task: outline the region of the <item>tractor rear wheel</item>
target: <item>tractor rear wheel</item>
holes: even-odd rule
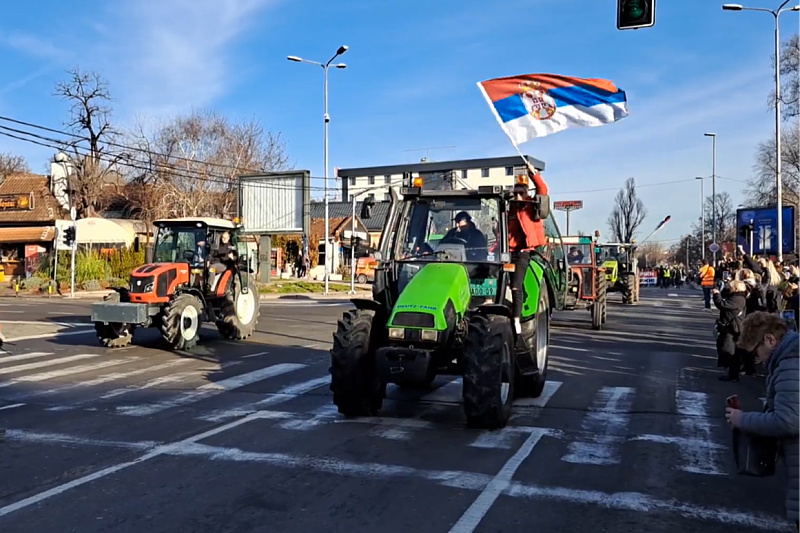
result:
[[[340,413],[346,416],[376,416],[381,408],[385,394],[386,386],[378,377],[374,353],[375,335],[373,329],[373,322],[375,315],[373,311],[356,309],[346,311],[338,322],[337,329],[333,336],[333,346],[331,350],[331,380],[330,389],[333,393],[333,400]]]
[[[606,321],[607,315],[607,303],[606,296],[607,292],[605,276],[599,273],[596,278],[595,289],[595,300],[592,309],[592,328],[595,330],[600,330]]]
[[[195,346],[198,341],[203,312],[202,304],[199,298],[189,293],[182,293],[173,296],[171,300],[166,304],[162,312],[160,328],[162,337],[173,350],[186,350]]]
[[[510,417],[514,394],[514,381],[515,373],[513,332],[510,320],[504,316],[475,314],[469,320],[467,335],[464,340],[463,359],[463,389],[464,409],[468,425],[472,427],[490,429],[504,427]]]
[[[250,336],[254,333],[260,311],[257,297],[251,288],[244,289],[237,286],[233,295],[229,295],[224,298],[220,308],[222,319],[216,322],[217,328],[221,335],[227,339],[243,340]]]

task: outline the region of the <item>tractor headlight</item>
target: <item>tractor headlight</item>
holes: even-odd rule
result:
[[[392,339],[403,339],[405,336],[405,329],[403,328],[389,328],[389,338]]]
[[[421,341],[436,341],[438,337],[438,331],[431,329],[422,329],[421,332]]]

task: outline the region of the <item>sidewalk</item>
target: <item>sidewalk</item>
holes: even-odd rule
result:
[[[355,290],[355,294],[351,294],[347,291],[330,291],[328,295],[324,295],[324,289],[321,287],[319,292],[277,293],[263,293],[259,295],[259,300],[298,299],[333,299],[348,300],[351,298],[372,298],[372,293],[371,288],[366,290],[357,285]],[[0,300],[5,302],[22,299],[33,300],[90,300],[101,301],[105,296],[114,292],[110,290],[103,290],[101,291],[85,291],[75,292],[74,298],[71,298],[68,292],[63,295],[54,294],[50,296],[46,294],[31,294],[20,291],[19,295],[0,293]]]

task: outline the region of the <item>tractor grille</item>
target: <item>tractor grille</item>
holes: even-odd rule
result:
[[[130,293],[144,293],[146,287],[154,282],[154,276],[145,276],[141,277],[131,277],[130,288]],[[150,290],[152,292],[152,286]]]
[[[414,327],[431,328],[435,327],[434,317],[432,314],[419,312],[399,312],[394,315],[393,326],[403,326]]]

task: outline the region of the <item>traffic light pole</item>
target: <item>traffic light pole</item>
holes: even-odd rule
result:
[[[351,281],[349,294],[355,294],[355,280],[356,274],[355,251],[357,241],[355,237],[356,205],[356,195],[352,194],[352,207],[351,230]]]

